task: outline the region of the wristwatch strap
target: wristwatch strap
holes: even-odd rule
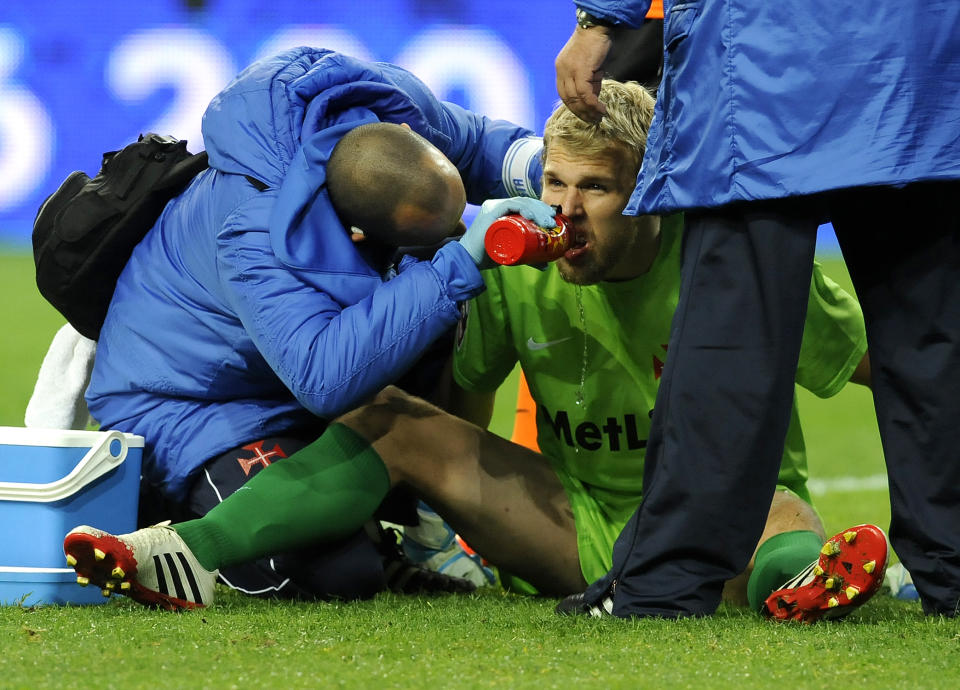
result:
[[[578,7],[576,13],[576,18],[578,26],[582,29],[589,29],[598,26],[610,28],[610,27],[614,26],[613,22],[593,16],[585,10]]]

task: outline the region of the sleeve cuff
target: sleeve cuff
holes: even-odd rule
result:
[[[481,293],[485,287],[483,278],[473,259],[464,247],[459,242],[453,241],[447,243],[437,251],[430,264],[439,275],[446,288],[447,296],[455,302],[460,302],[471,298]]]
[[[539,197],[540,178],[542,174],[541,153],[543,146],[543,141],[541,137],[525,137],[512,142],[504,157],[502,169],[502,175],[503,185],[509,197],[521,196],[534,197]]]

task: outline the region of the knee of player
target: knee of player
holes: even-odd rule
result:
[[[791,491],[777,490],[774,495],[771,505],[764,536],[769,536],[779,532],[801,530],[812,531],[825,539],[825,531],[819,516],[813,507]]]
[[[382,390],[369,402],[339,417],[336,421],[349,427],[362,436],[371,443],[389,448],[396,448],[407,445],[416,445],[426,441],[432,425],[418,423],[423,419],[438,411],[427,403],[406,393],[397,387],[389,386]]]
[[[338,417],[335,421],[347,425],[371,440],[371,434],[383,435],[390,427],[392,420],[397,415],[395,400],[400,396],[405,395],[401,390],[393,386],[388,386],[376,394],[370,401],[351,410]]]

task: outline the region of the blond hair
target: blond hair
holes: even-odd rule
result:
[[[639,170],[645,151],[648,131],[654,113],[654,98],[646,88],[636,82],[621,82],[610,79],[603,79],[599,99],[606,106],[607,112],[599,123],[589,123],[582,120],[561,103],[550,116],[545,125],[543,155],[544,160],[551,144],[556,143],[578,154],[588,156],[598,156],[615,147],[625,151],[634,167],[634,173]]]

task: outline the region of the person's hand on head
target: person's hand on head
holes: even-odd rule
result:
[[[486,253],[484,242],[487,229],[499,217],[510,214],[517,213],[545,228],[556,227],[555,209],[537,198],[525,197],[514,197],[507,199],[493,199],[485,201],[471,224],[459,241],[471,256],[481,270],[493,267],[497,265]]]
[[[579,117],[588,122],[599,122],[606,111],[604,104],[600,102],[598,97],[603,77],[602,65],[611,46],[610,30],[602,26],[594,26],[588,29],[576,29],[558,55],[555,61],[557,90],[560,97],[568,108]]]

